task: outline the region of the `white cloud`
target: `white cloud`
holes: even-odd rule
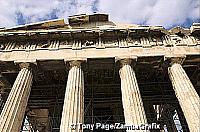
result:
[[[99,9],[102,11],[108,12],[113,20],[124,22],[140,24],[141,23],[152,25],[162,25],[166,27],[169,27],[173,25],[180,25],[184,23],[187,19],[193,20],[197,20],[200,16],[200,4],[199,0],[126,0],[126,2],[121,0],[100,0],[99,3]]]
[[[56,8],[58,9],[57,13],[56,13],[59,18],[65,18],[65,20],[68,16],[78,14],[92,13],[93,12],[92,9],[94,5],[95,0],[62,0],[61,2],[60,0],[59,6]]]
[[[0,0],[0,26],[7,26],[16,24],[16,20],[14,15],[13,17],[13,13],[15,9],[13,9],[13,7],[10,2],[6,1]]]
[[[38,21],[40,19],[44,17],[49,14],[49,13],[52,9],[56,8],[56,1],[52,0],[32,1],[34,0],[19,0],[21,1],[13,0],[0,0],[0,7],[1,5],[0,12],[0,18],[3,18],[1,19],[0,20],[0,26],[12,26],[17,24],[17,13],[22,13],[22,14],[24,18],[27,23],[32,22]],[[50,3],[51,1],[51,4],[47,4]]]
[[[21,13],[26,23],[34,22],[46,19],[51,19],[51,15],[53,11],[55,11],[53,14],[60,18],[66,18],[70,15],[82,13],[92,13],[95,5],[95,7],[99,12],[109,13],[111,19],[117,22],[134,23],[139,24],[158,25],[162,25],[166,27],[169,27],[173,25],[181,25],[187,21],[185,20],[196,20],[200,18],[200,4],[199,0],[0,0],[0,26],[10,26],[17,25],[17,13]]]

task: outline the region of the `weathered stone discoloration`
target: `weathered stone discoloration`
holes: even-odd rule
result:
[[[131,66],[131,59],[122,59],[124,60],[120,60],[120,61],[122,65],[120,71],[121,85],[122,99],[124,111],[125,121],[125,123],[129,125],[138,124],[143,124],[147,123],[147,121],[146,117],[142,100],[139,88],[137,82],[136,78],[135,73]],[[138,132],[142,132],[145,130],[138,130]],[[129,130],[130,132],[135,130]]]
[[[81,61],[70,61],[70,68],[68,76],[68,80],[67,83],[65,96],[63,109],[61,123],[60,128],[60,132],[68,132],[72,130],[71,125],[77,125],[80,123],[84,123],[84,83],[83,72],[81,68]],[[73,131],[76,132],[81,132],[84,130],[79,130],[79,128],[77,128]]]
[[[30,70],[26,68],[22,68],[18,75],[12,88],[9,95],[7,100],[0,116],[0,132],[18,132],[20,131],[24,116],[28,100],[31,89],[32,81],[33,76],[31,70]]]
[[[179,102],[185,116],[189,128],[191,132],[199,132],[200,128],[200,99],[193,85],[182,67],[179,63],[173,63],[171,67],[169,69],[169,74],[175,93],[177,98]]]

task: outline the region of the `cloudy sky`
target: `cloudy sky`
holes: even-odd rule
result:
[[[116,22],[127,23],[139,24],[150,25],[163,25],[166,29],[175,26],[181,26],[188,27],[194,22],[200,22],[200,0],[0,0],[0,27],[7,27],[45,20],[59,18],[66,18],[70,15],[96,12],[103,13],[107,13],[110,15],[110,19]]]

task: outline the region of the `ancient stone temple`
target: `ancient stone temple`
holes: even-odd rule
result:
[[[110,21],[108,14],[95,14],[87,15],[83,14],[68,17],[68,24],[62,19],[51,20],[8,28],[0,28],[0,128],[0,132],[91,132],[102,132],[106,131],[103,124],[113,124],[118,123],[132,125],[151,124],[155,123],[159,125],[159,129],[155,129],[147,130],[149,132],[200,132],[200,23],[195,23],[189,28],[175,27],[171,29],[166,29],[161,26],[146,26],[130,24],[120,24]],[[126,131],[135,132],[144,132],[145,130],[136,130],[114,129],[110,128],[109,132],[122,132]],[[103,125],[96,129],[86,128],[84,124],[97,124],[96,123]]]

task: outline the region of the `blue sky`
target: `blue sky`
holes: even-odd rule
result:
[[[109,14],[111,20],[115,22],[122,23],[128,23],[150,25],[161,25],[166,28],[170,28],[174,26],[179,26],[190,27],[193,22],[200,22],[200,0],[0,0],[0,27],[9,27],[22,24],[58,18],[63,18],[67,21],[67,17],[70,15],[96,12]]]

